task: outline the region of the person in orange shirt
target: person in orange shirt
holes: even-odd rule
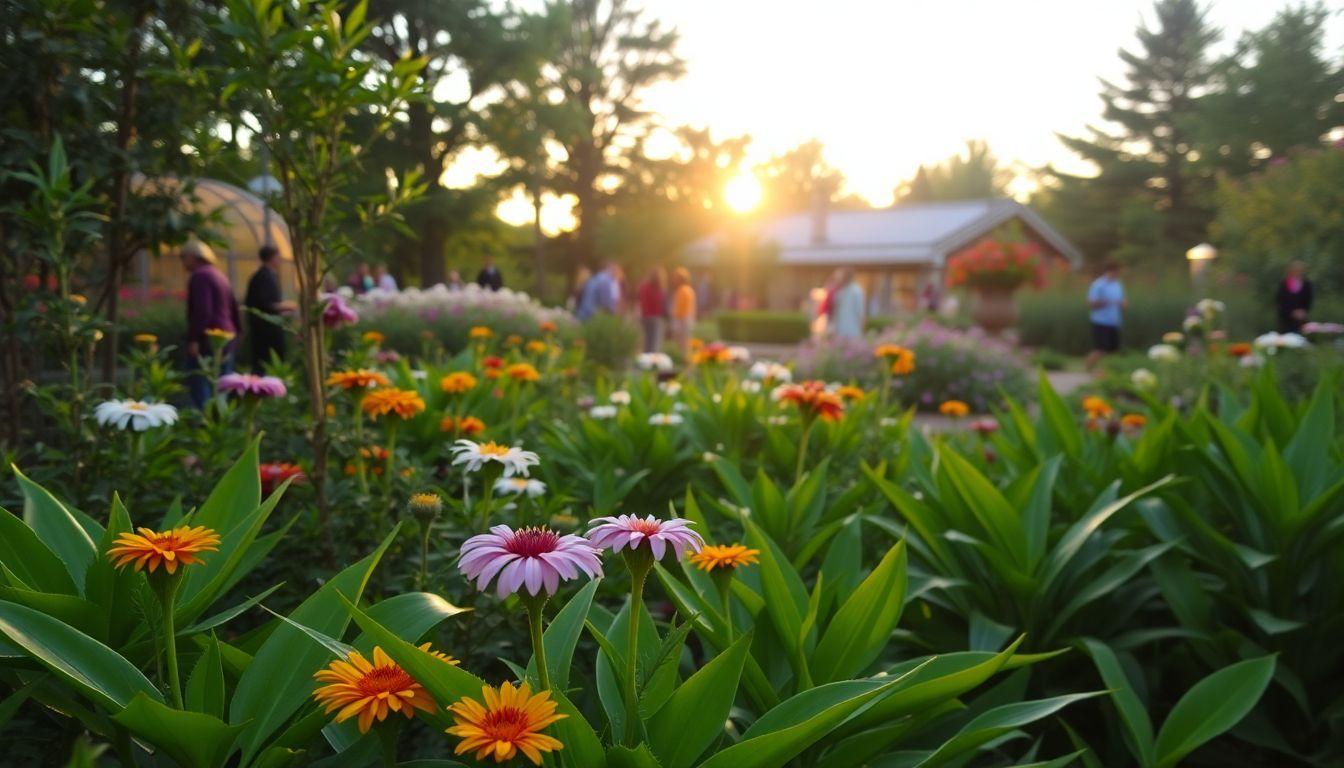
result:
[[[675,344],[685,358],[689,361],[691,329],[696,320],[697,302],[695,291],[691,284],[689,272],[684,268],[678,268],[673,272],[671,310],[670,315],[672,336]]]

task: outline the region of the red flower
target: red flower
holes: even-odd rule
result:
[[[268,496],[285,481],[293,478],[294,485],[306,482],[306,476],[302,468],[298,465],[286,462],[261,463],[259,470],[262,492],[263,496]]]

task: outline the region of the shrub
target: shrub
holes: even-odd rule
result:
[[[625,368],[638,349],[640,338],[640,331],[634,324],[624,317],[608,314],[598,314],[583,323],[581,327],[581,336],[584,342],[587,358],[595,364],[615,370]]]
[[[405,353],[422,349],[426,331],[448,350],[454,353],[466,348],[470,327],[488,326],[499,336],[519,335],[526,338],[537,336],[542,322],[551,322],[562,330],[574,327],[573,318],[565,310],[545,307],[525,293],[510,290],[488,291],[473,283],[459,290],[450,290],[441,284],[426,290],[411,288],[395,293],[374,292],[354,298],[353,305],[361,315],[357,331],[376,330],[384,335],[386,347]]]
[[[733,341],[782,344],[791,344],[801,342],[809,337],[811,330],[807,314],[799,312],[762,311],[732,311],[719,313],[717,319],[720,337]]]

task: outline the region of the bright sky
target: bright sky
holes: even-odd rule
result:
[[[644,102],[668,125],[710,126],[717,138],[751,134],[753,160],[761,160],[815,137],[823,142],[828,161],[846,175],[850,190],[877,204],[889,204],[893,188],[923,163],[936,162],[961,150],[967,139],[986,139],[998,157],[1022,170],[1052,163],[1078,171],[1081,167],[1056,139],[1055,132],[1077,133],[1100,116],[1098,76],[1119,81],[1124,70],[1116,51],[1137,46],[1133,32],[1141,19],[1151,19],[1152,0],[828,0],[824,3],[779,0],[646,0],[646,10],[681,31],[680,53],[687,61],[687,76],[649,91]],[[1274,0],[1214,0],[1208,18],[1225,33],[1220,48],[1228,48],[1243,30],[1262,27],[1282,4]],[[1344,0],[1328,0],[1327,5],[1340,11],[1331,19],[1328,43],[1337,56],[1344,41]],[[500,212],[508,221],[530,220],[530,207],[518,200],[506,202]],[[563,228],[564,202],[551,200],[544,217],[549,229]]]

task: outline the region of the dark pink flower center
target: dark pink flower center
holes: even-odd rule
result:
[[[508,541],[505,545],[505,549],[510,553],[526,557],[535,557],[547,552],[555,551],[560,538],[558,534],[548,529],[542,528],[524,528],[517,531]]]

